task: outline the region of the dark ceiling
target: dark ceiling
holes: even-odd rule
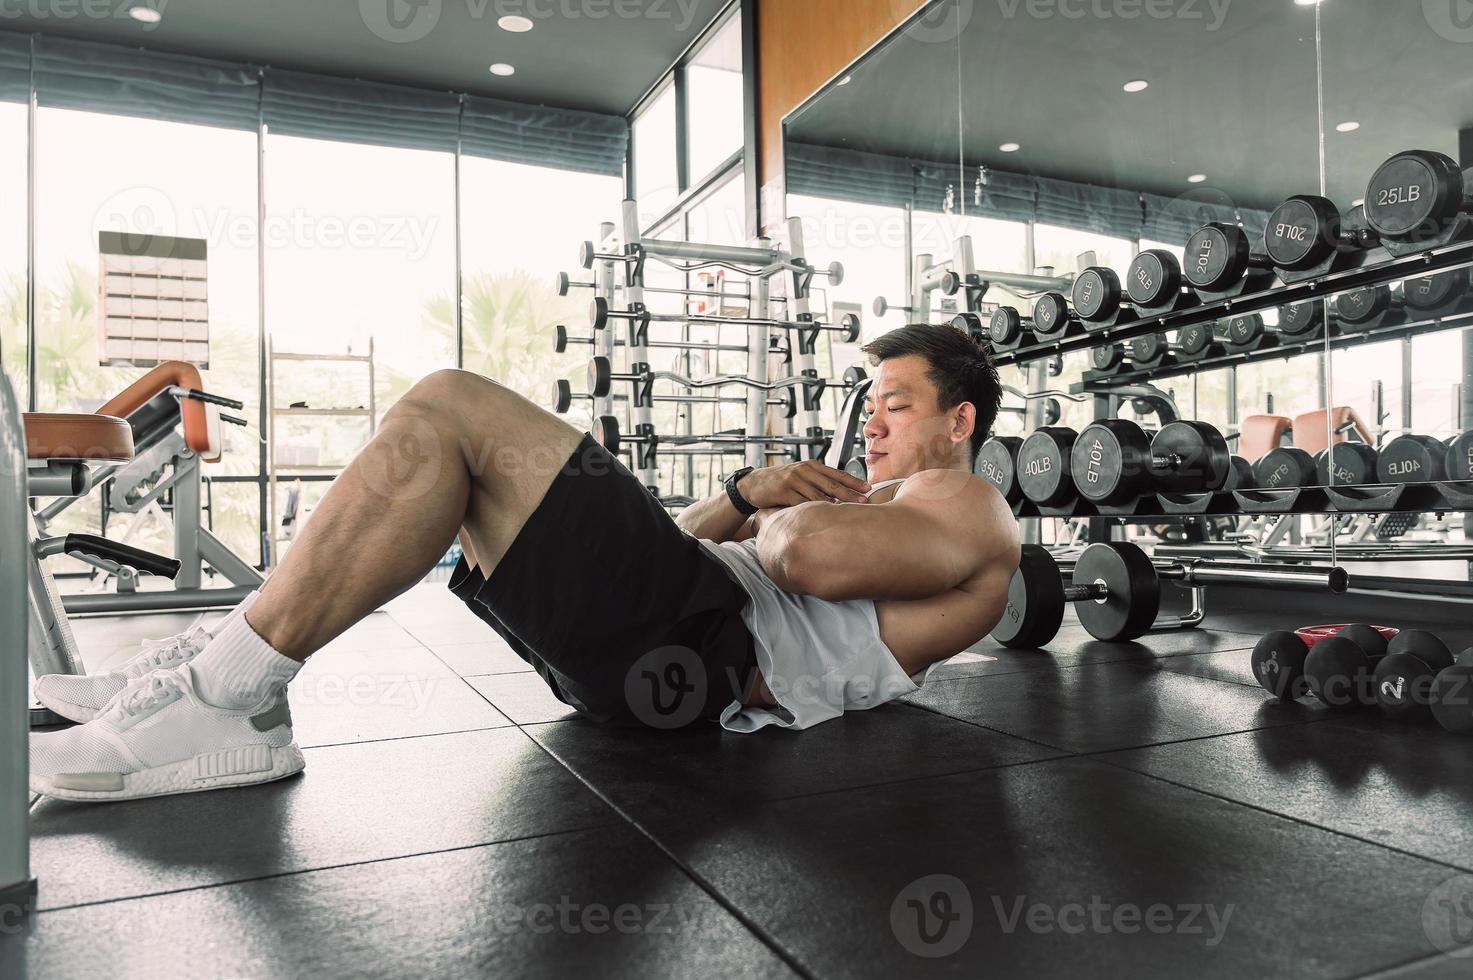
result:
[[[91,19],[81,13],[87,5],[66,4],[71,16],[63,17],[43,4],[11,4],[0,15],[0,29],[44,33],[300,70],[618,114],[626,113],[726,5],[724,0],[174,0],[146,0],[164,13],[161,23],[150,27],[126,17],[119,1],[92,6],[108,15]],[[499,16],[517,13],[534,21],[533,31],[511,34],[496,26]],[[493,77],[488,66],[500,62],[514,65],[512,77]]]
[[[1176,196],[1188,192],[1192,173],[1209,175],[1197,190],[1216,190],[1244,206],[1271,207],[1289,195],[1319,190],[1315,8],[1284,0],[1170,0],[1142,3],[1131,0],[949,0],[952,5],[896,33],[853,71],[850,83],[832,88],[789,120],[788,139],[947,162],[959,158],[958,92],[966,164]],[[1473,27],[1438,21],[1436,11],[1460,0],[1428,4],[1389,0],[1323,0],[1320,32],[1326,129],[1326,179],[1330,197],[1344,208],[1363,195],[1367,179],[1380,161],[1395,151],[1419,146],[1458,156],[1459,130],[1473,127]],[[1134,78],[1150,82],[1146,91],[1128,95],[1121,87]],[[1353,120],[1363,124],[1355,133],[1336,133],[1335,124]],[[1018,153],[999,152],[1004,142],[1022,144]]]

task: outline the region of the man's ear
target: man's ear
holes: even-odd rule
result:
[[[956,442],[964,442],[970,439],[976,424],[976,406],[967,400],[958,405],[953,425],[952,435]]]

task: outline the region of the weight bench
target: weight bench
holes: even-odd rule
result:
[[[201,463],[218,461],[222,451],[221,422],[244,424],[244,420],[221,414],[220,406],[239,410],[243,403],[204,392],[199,369],[187,362],[171,361],[160,364],[99,408],[95,417],[122,419],[131,432],[133,451],[125,460],[109,461],[92,474],[91,484],[103,494],[103,512],[134,515],[122,538],[123,543],[150,518],[172,526],[175,557],[180,565],[171,590],[138,592],[134,580],[125,573],[119,578],[111,568],[91,561],[103,574],[116,577],[117,592],[66,596],[65,609],[72,613],[198,608],[234,605],[259,586],[263,577],[202,524]],[[37,529],[44,533],[51,521],[78,501],[80,495],[64,495],[35,514]],[[230,587],[205,589],[201,586],[205,566],[227,579]]]
[[[1245,418],[1239,426],[1238,447],[1238,454],[1250,463],[1255,463],[1269,452],[1283,445],[1293,428],[1293,423],[1286,417],[1274,415],[1255,415]]]

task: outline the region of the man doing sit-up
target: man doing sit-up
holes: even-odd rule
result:
[[[730,731],[751,732],[768,725],[799,729],[916,691],[931,666],[975,644],[998,623],[1019,555],[1017,525],[1002,497],[971,468],[999,410],[1000,380],[982,348],[949,326],[910,325],[864,346],[875,369],[863,427],[869,483],[814,461],[737,472],[723,490],[672,518],[633,474],[585,434],[503,386],[468,372],[444,369],[420,381],[387,413],[378,432],[333,484],[292,548],[262,587],[208,632],[200,629],[151,645],[117,672],[83,677],[47,675],[35,685],[41,703],[84,725],[31,736],[31,790],[77,800],[117,800],[259,783],[297,773],[306,765],[293,737],[285,690],[305,659],[355,623],[421,579],[458,536],[464,552],[449,588],[538,672],[559,699],[594,721],[668,728],[714,720]]]

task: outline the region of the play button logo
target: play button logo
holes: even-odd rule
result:
[[[442,8],[442,0],[359,0],[360,16],[367,28],[376,36],[391,43],[410,43],[421,40],[432,32],[438,22]]]
[[[1424,17],[1434,32],[1445,39],[1458,43],[1473,43],[1473,0],[1423,0]]]

